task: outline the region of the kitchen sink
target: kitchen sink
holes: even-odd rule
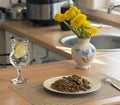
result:
[[[116,34],[106,33],[99,33],[98,35],[94,36],[92,36],[90,42],[96,47],[97,51],[120,51],[120,34]],[[62,45],[63,43],[63,45],[71,48],[73,45],[77,43],[77,36],[73,34],[69,35],[67,35],[63,37],[59,40]]]

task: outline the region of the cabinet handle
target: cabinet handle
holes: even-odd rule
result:
[[[7,53],[5,54],[0,54],[0,56],[9,56],[11,54]]]
[[[0,66],[12,66],[12,65],[8,63],[9,64],[0,64]]]

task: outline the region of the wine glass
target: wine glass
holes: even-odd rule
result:
[[[17,38],[12,38],[11,40],[12,50],[9,57],[10,61],[10,62],[17,70],[17,72],[18,76],[10,81],[14,84],[21,84],[29,82],[28,81],[26,78],[22,77],[21,71],[22,73],[22,68],[28,64],[30,60],[30,57],[28,47],[29,41],[27,39]]]

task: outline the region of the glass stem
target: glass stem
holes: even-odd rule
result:
[[[18,78],[17,76],[18,80],[22,78],[22,74],[21,73],[22,69],[23,68],[19,67],[17,69]]]

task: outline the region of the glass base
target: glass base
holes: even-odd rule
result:
[[[19,78],[17,77],[13,79],[12,78],[11,83],[16,84],[24,84],[28,82],[28,79],[21,77],[23,78]]]

